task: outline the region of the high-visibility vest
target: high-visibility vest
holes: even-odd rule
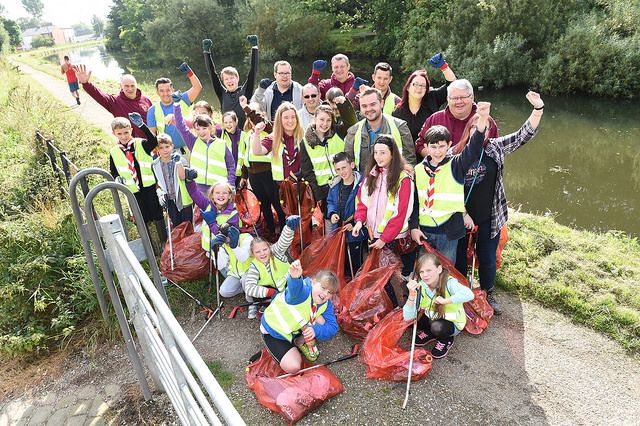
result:
[[[397,216],[399,208],[399,199],[400,201],[399,193],[402,181],[405,179],[411,179],[410,175],[404,171],[400,175],[398,182],[398,189],[395,194],[387,193],[387,201],[382,221],[378,225],[376,229],[378,233],[382,233],[390,219]],[[413,190],[411,190],[411,195],[409,201],[409,206],[400,234],[409,231],[409,219],[411,215],[413,203]],[[359,201],[366,205],[368,209],[372,208],[371,201],[366,184],[364,182],[360,194]]]
[[[289,262],[284,262],[272,255],[269,261],[271,272],[269,272],[264,264],[256,259],[252,259],[251,263],[258,269],[260,276],[257,284],[262,286],[275,288],[279,291],[283,291],[285,289],[287,281],[286,277],[290,266]]]
[[[195,181],[197,184],[211,185],[221,182],[228,182],[228,173],[225,160],[227,150],[226,145],[222,140],[215,138],[208,145],[198,137],[194,144],[190,159],[191,167],[197,171],[198,175]]]
[[[227,270],[229,275],[239,278],[247,271],[251,262],[251,256],[243,262],[239,261],[233,250],[229,245],[225,243],[222,247],[227,254],[228,258],[228,263]],[[241,246],[246,239],[251,237],[249,236],[251,235],[242,233],[239,238],[238,246]]]
[[[451,303],[444,306],[444,319],[448,321],[453,322],[458,330],[463,330],[466,323],[466,315],[464,309],[463,303]],[[432,299],[427,293],[424,282],[420,281],[421,294],[420,309],[424,309],[427,316],[431,319],[438,319],[437,304],[433,301],[437,296],[435,293]],[[454,279],[450,277],[445,288],[445,298],[450,298],[450,294],[448,287],[449,282]]]
[[[293,339],[293,335],[310,322],[313,302],[311,291],[309,295],[301,304],[291,305],[286,302],[284,293],[278,293],[266,309],[264,313],[264,318],[267,324],[276,332],[291,342]],[[316,307],[316,317],[324,313],[328,305],[328,301]]]
[[[427,206],[427,196],[429,176],[425,170],[425,165],[422,163],[415,166],[415,175],[419,206],[419,225],[432,227],[441,225],[449,219],[455,212],[464,212],[464,186],[456,181],[453,175],[452,168],[452,162],[450,161],[441,166],[440,170],[435,174],[434,187],[434,202],[430,210]]]
[[[174,178],[173,182],[165,182],[163,173],[162,172],[162,167],[161,160],[157,157],[152,165],[159,187],[166,191],[169,185],[172,185],[177,196],[179,193],[180,197],[179,201],[176,197],[176,206],[180,211],[183,208],[192,204],[192,200],[186,188],[185,181],[179,178],[178,171],[178,164],[172,160],[170,161],[174,168]]]
[[[335,135],[328,139],[326,146],[316,145],[313,148],[304,140],[305,147],[313,166],[313,171],[316,177],[317,183],[320,186],[328,184],[336,175],[333,166],[333,157],[344,150],[344,142],[337,133]]]
[[[362,132],[365,125],[366,119],[364,119],[357,123],[358,127],[354,136],[354,154],[356,166],[359,170],[360,166],[360,152],[362,141]],[[402,154],[403,150],[402,139],[398,128],[393,117],[385,113],[381,114],[387,122],[389,126],[392,138],[393,138],[397,145],[400,153]],[[369,140],[369,148],[373,145],[374,141]]]
[[[396,99],[399,97],[390,91],[389,92],[387,96],[384,101],[383,109],[383,113],[390,115],[393,113],[396,108]]]
[[[207,223],[203,221],[202,230],[201,241],[201,245],[204,251],[208,253],[211,248],[211,240],[212,238],[211,231]],[[219,213],[216,217],[216,221],[219,227],[220,226],[226,223],[234,216],[238,214],[235,208],[231,213],[225,214]],[[212,209],[211,203],[205,211],[211,211]]]
[[[249,162],[271,163],[271,155],[270,153],[263,155],[258,155],[254,154],[252,148],[254,131],[252,130],[247,137],[247,152],[246,157]],[[260,136],[261,140],[268,136],[268,133],[265,131],[261,131]]]
[[[140,173],[138,177],[142,183],[142,187],[148,187],[156,184],[156,180],[152,170],[152,166],[153,158],[145,151],[140,138],[134,138],[134,159],[138,162]],[[125,155],[119,146],[115,146],[110,149],[111,157],[118,172],[119,176],[123,178],[125,186],[133,193],[138,192],[139,188],[135,182]]]
[[[165,127],[165,116],[162,108],[162,104],[163,103],[159,102],[154,105],[154,115],[156,123],[156,134],[164,133]],[[190,114],[190,106],[181,99],[180,102],[182,116],[186,116]]]
[[[236,176],[241,176],[242,165],[248,166],[246,158],[247,152],[246,144],[247,142],[248,136],[247,132],[241,131],[239,140],[238,141],[238,147],[237,154],[238,156],[235,167],[235,172]],[[232,142],[230,136],[223,128],[220,138],[225,141],[227,147],[231,153],[233,152],[232,147]]]
[[[272,158],[271,162],[272,166],[272,175],[274,181],[281,181],[285,180],[284,173],[283,158],[285,146],[283,139],[279,145],[277,154],[272,149]],[[300,145],[300,141],[295,141],[293,145],[299,149]]]

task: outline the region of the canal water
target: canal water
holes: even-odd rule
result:
[[[551,97],[543,95],[545,110],[539,134],[527,145],[509,156],[506,161],[505,184],[510,205],[527,212],[554,215],[559,222],[576,228],[601,231],[620,230],[635,237],[640,235],[640,114],[640,103],[581,95],[558,97]],[[481,90],[476,92],[476,101],[492,101],[492,115],[497,121],[501,135],[516,131],[532,111],[524,96],[526,90],[511,89],[498,91]],[[127,67],[127,59],[108,54],[103,45],[68,52],[73,62],[87,64],[96,78],[117,80]],[[184,78],[176,69],[177,63],[154,70],[133,70],[137,80],[152,84],[160,76],[171,77],[177,89],[185,90]],[[202,61],[191,61],[190,65],[200,77],[205,88],[200,98],[214,105],[218,103]],[[247,58],[215,58],[218,69],[228,65],[237,66],[242,79],[246,76],[249,62]],[[304,83],[308,75],[311,61],[292,61],[294,80]],[[351,64],[355,74],[367,78],[376,62],[358,60]],[[272,77],[272,61],[261,60],[258,78]],[[398,72],[392,84],[395,93],[400,93],[405,77]],[[47,58],[56,63],[60,62],[57,54]]]

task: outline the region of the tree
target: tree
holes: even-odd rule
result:
[[[22,37],[20,28],[16,21],[9,19],[0,17],[0,21],[2,21],[3,26],[7,33],[9,37],[11,46],[16,47],[21,44]]]
[[[31,47],[35,49],[37,48],[44,47],[51,47],[55,45],[54,40],[48,37],[44,37],[44,36],[39,35],[32,38]]]
[[[38,20],[42,18],[43,11],[44,7],[42,0],[21,0],[24,9],[31,15]]]
[[[92,34],[94,32],[93,31],[92,27],[88,24],[84,22],[79,22],[71,26],[73,29],[76,36],[80,36]]]
[[[10,39],[9,35],[2,25],[0,25],[0,54],[1,54],[9,50],[10,46]]]
[[[92,24],[94,34],[98,37],[102,37],[105,31],[105,25],[104,20],[96,15],[93,15],[91,19],[91,26]]]

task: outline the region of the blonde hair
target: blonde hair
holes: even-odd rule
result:
[[[234,76],[239,79],[239,74],[236,68],[231,66],[227,66],[221,70],[221,75],[227,75]]]
[[[195,103],[192,108],[194,110],[197,108],[201,108],[205,109],[210,117],[214,116],[213,115],[213,110],[211,106],[208,102],[202,100]]]
[[[439,276],[437,286],[435,290],[436,295],[441,297],[446,298],[446,285],[449,278],[449,274],[448,272],[441,263],[439,258],[435,254],[427,253],[418,258],[414,274],[421,279],[420,274],[420,270],[422,269],[422,265],[430,260],[436,267],[442,267],[442,271]],[[436,308],[439,318],[444,318],[444,305],[436,304]],[[421,291],[419,287],[418,291]]]
[[[164,133],[159,133],[156,137],[158,146],[159,145],[162,144],[169,144],[173,145],[172,138],[168,134]]]
[[[331,271],[327,270],[319,270],[313,277],[314,280],[319,282],[324,285],[329,287],[330,292],[333,294],[337,293],[339,289],[339,281],[335,273]]]
[[[117,117],[113,119],[111,123],[111,127],[112,131],[118,130],[121,129],[132,128],[132,126],[130,122],[127,118],[121,117]]]
[[[290,102],[283,102],[278,108],[275,115],[273,127],[273,137],[272,152],[274,156],[277,155],[280,143],[284,142],[284,129],[282,123],[282,116],[284,112],[292,110],[296,116],[296,126],[293,132],[294,141],[297,146],[304,137],[304,129],[302,128],[296,107]]]

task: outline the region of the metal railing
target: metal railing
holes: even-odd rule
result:
[[[146,363],[156,383],[165,390],[172,403],[179,418],[183,424],[222,424],[201,388],[203,387],[226,423],[230,425],[244,425],[245,423],[212,374],[173,315],[162,296],[151,281],[131,250],[123,231],[122,224],[118,215],[109,215],[99,219],[102,233],[123,293],[131,319],[146,359]],[[191,374],[192,369],[199,381]]]
[[[68,159],[66,152],[58,149],[54,144],[54,140],[46,138],[40,131],[36,131],[36,140],[43,145],[43,149],[49,160],[52,168],[54,172],[57,176],[59,181],[59,186],[62,196],[68,197],[70,194],[67,188],[69,187],[72,178],[80,169],[72,162]],[[81,188],[85,197],[89,190],[87,182],[85,180],[81,182]]]

